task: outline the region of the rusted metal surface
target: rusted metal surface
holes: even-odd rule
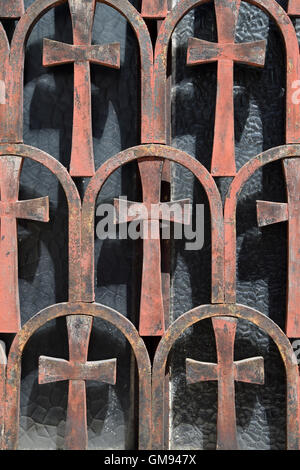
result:
[[[0,18],[4,18],[17,19],[21,17],[24,13],[24,4],[23,0],[11,0],[7,1],[1,1],[0,6]]]
[[[233,94],[234,78],[233,74],[234,68],[234,63],[242,63],[262,67],[265,61],[266,41],[257,41],[252,43],[240,44],[235,43],[235,32],[241,0],[214,0],[216,16],[218,36],[218,43],[212,43],[194,38],[189,40],[187,55],[187,65],[193,66],[209,62],[217,62],[217,92],[215,118],[214,141],[211,168],[212,175],[217,176],[232,176],[236,175],[235,154],[234,121],[234,103]]]
[[[69,380],[68,401],[68,408],[67,412],[65,446],[66,450],[86,450],[88,441],[87,428],[86,389],[85,381],[90,380],[99,381],[114,385],[116,382],[116,359],[87,362],[89,342],[93,322],[93,318],[89,316],[68,316],[66,320],[67,324],[69,343],[69,361],[43,356],[39,357],[39,383],[43,384],[65,380]]]
[[[192,384],[201,381],[218,381],[218,408],[217,431],[217,448],[236,450],[238,447],[236,425],[235,398],[235,381],[239,381],[257,384],[264,384],[264,361],[262,357],[252,358],[238,361],[234,361],[234,346],[237,323],[237,318],[214,317],[212,321],[216,342],[217,356],[218,362],[214,364],[196,361],[192,359],[186,359],[186,379],[188,384]]]
[[[6,449],[16,449],[18,445],[18,424],[19,418],[20,396],[21,362],[23,352],[27,342],[35,333],[39,328],[51,320],[61,317],[73,315],[98,317],[112,324],[123,334],[130,344],[134,353],[136,359],[139,381],[139,415],[138,419],[139,425],[138,437],[139,445],[139,449],[146,450],[151,448],[151,366],[147,350],[143,341],[132,323],[122,315],[116,311],[108,307],[99,304],[75,303],[65,303],[54,305],[43,310],[30,319],[18,333],[15,338],[9,352],[7,366],[6,398],[5,419],[5,433],[4,440]]]
[[[23,138],[23,92],[25,48],[30,31],[33,27],[44,14],[52,8],[61,4],[66,3],[67,0],[36,0],[26,11],[18,23],[12,39],[11,46],[10,60],[7,69],[7,77],[6,81],[7,97],[6,122],[3,125],[0,135],[0,141],[5,142],[22,142]],[[153,50],[150,35],[146,25],[138,11],[126,0],[106,0],[101,2],[115,9],[128,20],[136,35],[139,46],[141,67],[140,71],[141,81],[141,142],[149,142],[153,141],[153,106],[154,104],[152,83],[153,79]]]
[[[277,325],[270,319],[256,310],[237,304],[222,305],[204,305],[196,308],[180,316],[169,328],[159,344],[154,360],[152,374],[152,412],[153,434],[153,449],[163,449],[163,430],[161,416],[163,408],[164,380],[165,371],[169,354],[177,339],[191,326],[205,319],[217,317],[216,329],[219,329],[220,325],[224,326],[221,336],[225,337],[225,332],[227,328],[226,337],[230,340],[223,344],[222,357],[232,358],[232,350],[233,332],[232,322],[230,318],[247,320],[263,330],[273,340],[279,351],[286,371],[287,383],[287,449],[299,449],[299,410],[298,406],[299,392],[299,377],[297,361],[292,347],[287,337]],[[253,383],[257,382],[261,383],[263,378],[262,367],[262,360],[258,358],[254,365],[259,367],[255,372],[247,363],[241,366],[239,378],[247,379]],[[225,395],[232,390],[232,375],[226,373],[228,381],[223,380]],[[230,450],[236,444],[234,435],[223,437]],[[225,416],[220,417],[220,407],[218,413],[218,419],[225,419],[230,416],[227,409]],[[228,329],[228,322],[232,327]],[[217,335],[221,335],[218,330]],[[226,428],[229,433],[230,428]]]
[[[164,220],[164,213],[167,222],[181,223],[190,224],[190,213],[186,214],[186,218],[184,220],[184,206],[189,205],[189,200],[174,201],[168,202],[161,202],[161,185],[163,161],[158,159],[146,159],[138,162],[143,194],[143,206],[147,211],[147,215],[145,219],[141,210],[141,217],[137,218],[143,222],[143,231],[145,238],[143,242],[143,263],[141,289],[139,332],[141,336],[162,336],[165,329],[164,308],[163,301],[161,271],[161,251],[160,228],[160,220]],[[132,213],[135,218],[142,204],[129,202],[127,205],[128,214]],[[171,209],[174,202],[183,208],[181,214],[170,212],[167,208]],[[115,205],[119,214],[120,209],[119,200],[115,200]],[[157,219],[152,216],[154,210],[157,215]],[[130,219],[122,220],[122,223],[130,221]],[[166,218],[171,215],[170,219]]]
[[[227,193],[224,210],[225,249],[225,301],[228,303],[235,303],[236,297],[236,212],[238,197],[242,190],[245,184],[256,171],[271,162],[292,158],[298,158],[300,147],[299,145],[285,145],[268,150],[253,158],[241,168],[233,180]]]
[[[128,0],[108,0],[98,1],[116,10],[126,18],[135,32],[140,54],[141,111],[140,115],[141,145],[123,151],[109,159],[95,172],[92,129],[90,63],[120,68],[120,45],[115,43],[104,45],[91,44],[96,0],[35,0],[24,13],[23,1],[0,1],[0,18],[19,18],[10,46],[2,24],[0,28],[0,216],[1,226],[0,249],[0,333],[17,333],[6,358],[5,345],[0,342],[0,428],[3,448],[16,449],[18,444],[21,363],[24,349],[28,341],[42,325],[55,318],[66,317],[69,345],[69,360],[40,356],[39,384],[65,380],[69,382],[68,407],[64,446],[68,449],[84,449],[88,448],[86,409],[86,381],[91,379],[113,385],[116,380],[116,359],[88,362],[88,347],[94,316],[109,322],[122,333],[129,342],[136,358],[139,390],[138,437],[140,449],[160,449],[167,447],[166,430],[168,426],[166,366],[169,353],[178,338],[189,327],[206,318],[212,318],[216,341],[218,363],[204,363],[194,359],[186,359],[188,383],[210,380],[218,380],[217,449],[233,449],[238,448],[235,409],[235,380],[263,385],[264,377],[263,357],[256,357],[234,362],[235,335],[238,319],[246,320],[262,329],[275,343],[279,350],[286,370],[287,390],[287,449],[299,449],[299,374],[296,359],[288,338],[300,337],[300,326],[297,309],[299,294],[299,228],[300,108],[294,98],[296,83],[299,78],[299,49],[295,29],[289,16],[299,16],[298,0],[290,0],[287,13],[273,0],[250,0],[246,2],[261,9],[275,22],[281,33],[286,55],[286,145],[265,152],[253,158],[236,173],[234,131],[233,80],[234,63],[263,67],[265,58],[265,41],[236,44],[234,38],[241,0],[214,0],[219,41],[215,44],[191,37],[187,50],[187,65],[193,66],[208,62],[218,62],[215,131],[210,173],[200,162],[184,152],[170,146],[170,80],[168,76],[168,52],[174,28],[191,9],[203,4],[207,0],[181,0],[168,12],[168,0],[142,1],[140,14]],[[257,169],[276,160],[283,160],[288,197],[286,203],[258,201],[258,225],[263,226],[288,220],[289,232],[287,335],[277,325],[258,311],[236,304],[236,205],[244,185]],[[137,160],[141,181],[143,197],[141,202],[128,202],[126,208],[132,213],[144,206],[149,214],[140,218],[144,230],[152,234],[143,243],[143,264],[140,299],[140,318],[136,326],[119,313],[105,306],[94,303],[94,231],[96,198],[107,179],[122,166]],[[22,161],[27,158],[42,164],[54,174],[61,184],[68,203],[69,251],[69,302],[50,306],[38,313],[21,327],[18,294],[17,235],[16,219],[23,218],[46,222],[48,218],[48,198],[19,202],[19,183]],[[170,166],[172,162],[188,168],[203,187],[208,199],[211,219],[211,304],[202,306],[183,314],[165,330],[165,312],[169,303],[169,282],[162,282],[161,244],[159,224],[164,218],[164,209],[170,206],[167,192],[162,193],[162,180],[170,181]],[[41,150],[23,144],[23,96],[25,48],[30,31],[46,11],[68,2],[72,23],[74,44],[67,44],[44,38],[43,65],[47,67],[74,62],[74,95],[71,162],[69,171],[55,159]],[[212,176],[235,176],[226,195],[224,214],[220,193]],[[151,364],[143,336],[161,337],[154,360],[151,386]],[[81,201],[72,177],[92,177]],[[156,19],[158,38],[151,38],[147,25]],[[174,201],[182,207],[188,200]],[[121,208],[120,200],[115,200],[115,207]],[[153,216],[149,208],[155,208],[157,215]],[[118,222],[125,222],[120,211]]]
[[[73,45],[65,44],[44,38],[43,57],[43,65],[47,67],[72,62],[74,63],[74,96],[72,148],[70,166],[70,174],[75,177],[93,176],[94,172],[94,160],[92,126],[90,62],[112,68],[120,68],[120,44],[99,45],[91,45],[96,0],[68,0],[72,20],[73,32]]]
[[[293,98],[295,91],[295,84],[299,77],[299,47],[295,29],[291,20],[287,14],[275,0],[247,0],[247,3],[254,5],[266,13],[275,22],[281,33],[283,39],[286,55],[286,143],[295,143],[300,142],[300,109],[298,103]],[[159,32],[155,47],[154,60],[154,89],[153,98],[155,102],[154,106],[153,123],[154,142],[164,143],[166,139],[167,118],[166,105],[166,100],[167,62],[168,50],[173,32],[176,26],[179,22],[193,7],[207,3],[207,0],[180,0],[168,14],[161,26]],[[226,119],[230,118],[230,116],[226,116]]]
[[[17,219],[28,219],[43,222],[49,222],[49,202],[47,197],[25,201],[18,201],[19,187],[19,182],[21,169],[22,159],[14,156],[5,156],[0,159],[0,189],[1,193],[0,206],[0,235],[1,239],[0,246],[0,258],[1,262],[0,281],[0,296],[1,302],[0,331],[6,333],[16,333],[20,328],[19,294],[18,285],[18,259]]]
[[[283,165],[286,183],[288,203],[275,203],[263,201],[257,201],[257,208],[258,224],[260,227],[285,221],[288,221],[289,240],[288,247],[288,287],[287,296],[288,302],[286,320],[286,332],[287,336],[293,338],[300,337],[300,325],[299,306],[300,298],[299,294],[300,288],[300,248],[299,244],[300,222],[300,158],[283,159]]]
[[[81,254],[82,258],[82,276],[81,280],[82,286],[82,300],[89,302],[94,301],[94,257],[93,253],[94,241],[94,219],[96,198],[103,185],[112,173],[125,164],[137,160],[149,159],[149,157],[154,157],[180,164],[192,172],[203,187],[207,195],[208,200],[211,213],[211,242],[212,264],[211,287],[211,295],[212,303],[222,303],[224,298],[224,240],[223,211],[221,198],[215,182],[211,175],[202,164],[184,152],[167,146],[159,145],[144,145],[131,148],[120,153],[106,161],[97,171],[95,175],[91,180],[85,193],[82,209],[82,231],[81,236],[82,250]]]
[[[288,3],[288,15],[293,16],[300,16],[300,4],[299,0],[289,0]]]
[[[168,9],[167,0],[143,0],[142,2],[142,6],[141,13],[143,17],[144,18],[159,19],[163,19],[166,17]]]
[[[74,182],[63,165],[50,155],[36,148],[21,144],[0,144],[0,162],[10,156],[17,156],[35,161],[49,169],[56,177],[60,183],[64,191],[67,200],[69,212],[69,219],[68,223],[69,231],[69,300],[72,301],[80,300],[80,296],[81,274],[78,268],[78,260],[80,259],[81,247],[80,231],[81,229],[81,202],[79,194]]]

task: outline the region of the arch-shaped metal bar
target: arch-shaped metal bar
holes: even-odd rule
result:
[[[80,291],[79,286],[81,285],[80,276],[80,271],[78,268],[78,260],[80,260],[80,247],[81,213],[81,202],[79,194],[73,181],[66,169],[59,161],[45,152],[30,146],[22,144],[0,144],[0,157],[10,155],[28,158],[37,162],[49,169],[58,179],[64,190],[67,199],[69,215],[69,301],[75,301],[80,300]]]
[[[300,156],[300,144],[280,146],[266,151],[253,158],[242,167],[232,182],[227,194],[225,202],[224,215],[225,245],[225,301],[228,303],[235,303],[236,299],[236,210],[238,197],[242,190],[244,185],[251,176],[260,168],[269,163],[286,158],[296,157]]]
[[[132,161],[145,159],[151,157],[155,157],[174,162],[179,164],[190,170],[202,185],[207,195],[210,207],[211,216],[212,250],[212,303],[222,303],[224,298],[224,254],[223,250],[224,246],[224,242],[223,209],[220,194],[213,178],[203,165],[185,152],[167,146],[151,144],[153,145],[143,145],[131,148],[121,152],[104,163],[98,170],[88,185],[83,202],[82,213],[82,300],[88,302],[94,301],[94,217],[96,200],[97,196],[105,182],[112,173],[123,165]]]
[[[8,358],[7,370],[6,393],[5,420],[5,449],[15,449],[18,444],[18,432],[20,397],[20,388],[21,366],[22,354],[27,342],[36,331],[42,326],[49,321],[60,317],[72,315],[86,315],[100,318],[109,322],[122,332],[130,344],[134,352],[136,358],[139,375],[139,448],[145,450],[151,448],[151,363],[144,343],[134,326],[128,319],[118,312],[108,307],[98,304],[72,303],[64,303],[51,306],[41,311],[29,320],[17,334],[12,344]]]
[[[6,128],[3,132],[2,141],[15,142],[23,142],[23,81],[25,50],[25,46],[30,33],[32,29],[39,19],[48,11],[53,8],[66,2],[68,0],[36,0],[26,11],[18,23],[12,39],[10,55],[10,59],[7,82],[7,94],[8,106]],[[153,101],[152,97],[153,57],[153,51],[151,39],[146,25],[140,13],[126,0],[96,0],[100,3],[104,3],[116,10],[127,19],[134,31],[138,41],[140,50],[141,70],[141,102],[142,100],[141,111],[142,120],[141,127],[141,135],[142,142],[152,142],[152,109]]]
[[[274,0],[245,0],[246,2],[255,6],[262,10],[274,20],[279,28],[283,38],[286,52],[286,143],[296,143],[300,142],[300,110],[299,105],[293,102],[293,95],[295,91],[295,84],[299,77],[299,48],[295,30],[290,18],[280,5]],[[183,17],[186,14],[192,9],[209,1],[210,0],[181,0],[168,14],[160,28],[156,44],[154,56],[154,97],[155,101],[153,126],[154,130],[154,142],[166,143],[166,82],[167,60],[168,49],[172,34],[176,26]]]
[[[182,315],[171,325],[162,338],[156,352],[153,365],[152,380],[152,422],[155,427],[155,431],[153,434],[153,449],[163,449],[163,431],[161,419],[163,412],[164,380],[167,361],[169,353],[175,342],[186,329],[202,320],[215,317],[233,317],[249,321],[259,327],[270,336],[276,345],[281,355],[285,367],[287,380],[287,449],[299,450],[299,414],[298,405],[299,383],[299,374],[297,362],[293,349],[288,339],[281,329],[272,320],[256,310],[239,304],[225,304],[221,305],[206,305],[198,307]]]

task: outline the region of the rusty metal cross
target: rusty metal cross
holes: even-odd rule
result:
[[[212,363],[200,362],[190,359],[186,359],[186,367],[187,383],[191,384],[203,381],[218,381],[218,407],[217,430],[217,449],[231,450],[238,449],[236,427],[235,396],[235,390],[234,381],[246,382],[254,384],[264,384],[264,361],[262,357],[256,357],[238,361],[234,361],[234,345],[237,322],[237,318],[221,317],[214,317],[212,321],[215,335],[218,363]]]
[[[86,387],[85,382],[88,380],[100,381],[109,384],[116,384],[116,359],[89,362],[87,361],[89,342],[92,326],[93,318],[89,316],[84,316],[76,315],[67,317],[67,324],[69,344],[69,361],[43,356],[39,358],[39,383],[43,384],[65,380],[69,381],[67,419],[65,437],[65,447],[69,450],[85,450],[87,447],[87,424],[86,401]]]
[[[164,220],[164,209],[172,208],[175,203],[181,207],[181,215],[167,210],[171,217],[166,221],[184,224],[190,224],[190,213],[185,214],[185,217],[182,216],[184,206],[189,204],[189,199],[167,202],[160,202],[161,194],[161,182],[163,162],[158,159],[149,158],[138,162],[139,170],[141,178],[143,197],[143,203],[127,202],[127,213],[132,209],[139,209],[139,206],[144,206],[147,211],[147,216],[138,218],[143,222],[144,231],[149,235],[143,241],[143,263],[140,308],[140,313],[139,332],[141,336],[163,336],[165,328],[161,273],[161,260],[160,229],[159,224],[160,220]],[[115,204],[118,219],[117,222],[129,222],[130,219],[124,220],[120,215],[120,200],[116,199]],[[153,213],[156,208],[157,217],[152,217]]]
[[[283,165],[286,183],[288,203],[280,203],[264,201],[257,201],[257,214],[258,224],[260,227],[281,222],[288,221],[288,241],[288,288],[287,297],[288,301],[286,325],[286,333],[289,338],[300,338],[300,317],[299,313],[300,295],[300,244],[299,240],[300,226],[300,158],[283,159]]]
[[[189,41],[187,55],[187,65],[193,66],[210,62],[218,62],[217,81],[217,91],[215,121],[213,151],[211,169],[212,176],[232,176],[236,175],[235,152],[234,125],[234,102],[233,97],[234,75],[234,63],[242,63],[254,66],[262,67],[265,61],[266,41],[257,41],[249,43],[235,43],[235,29],[241,0],[214,0],[216,14],[218,35],[218,43],[209,42],[195,38],[190,38]]]
[[[54,66],[69,63],[74,63],[74,98],[73,123],[72,148],[70,166],[70,174],[75,177],[93,176],[95,174],[92,129],[91,93],[90,63],[101,65],[112,68],[120,68],[120,44],[116,43],[104,45],[91,45],[92,37],[92,29],[94,20],[95,8],[95,0],[68,0],[72,20],[73,32],[73,45],[47,39],[44,39],[43,48],[43,66]]]
[[[20,328],[19,294],[18,285],[18,250],[17,227],[16,219],[27,219],[44,222],[49,222],[49,202],[48,197],[44,197],[32,200],[22,201],[18,201],[19,187],[19,182],[22,164],[22,158],[13,156],[6,156],[0,158],[0,257],[1,262],[0,279],[0,299],[1,297],[0,331],[4,333],[16,333]]]

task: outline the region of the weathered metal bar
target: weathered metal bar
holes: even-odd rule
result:
[[[143,0],[142,3],[141,15],[145,18],[154,19],[160,20],[165,18],[167,14],[168,10],[167,0]]]
[[[4,437],[5,427],[4,423],[5,419],[5,400],[6,378],[6,369],[7,365],[6,346],[4,342],[0,340],[0,449],[2,450],[4,447]]]

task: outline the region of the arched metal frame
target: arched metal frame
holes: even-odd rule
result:
[[[235,303],[236,299],[236,209],[239,195],[245,184],[256,171],[269,163],[287,158],[299,158],[300,154],[300,145],[285,145],[268,150],[260,154],[253,158],[242,167],[232,182],[227,194],[224,211],[225,243],[225,301],[228,303]]]
[[[120,152],[102,165],[90,182],[82,204],[74,182],[65,168],[55,159],[43,151],[23,144],[23,90],[25,46],[31,30],[40,18],[50,9],[67,2],[67,0],[36,0],[27,10],[17,25],[10,48],[2,26],[0,30],[0,48],[5,69],[5,76],[0,78],[5,81],[7,103],[0,106],[0,116],[3,122],[0,140],[7,143],[0,144],[0,156],[12,155],[31,159],[42,164],[56,176],[62,185],[68,202],[69,214],[69,299],[71,303],[57,304],[43,310],[26,323],[16,336],[8,357],[7,372],[4,440],[6,448],[15,448],[17,444],[19,412],[21,360],[24,347],[31,336],[45,323],[55,318],[71,315],[91,315],[109,321],[119,329],[129,341],[136,356],[139,374],[139,448],[144,449],[159,449],[163,447],[163,396],[166,361],[169,353],[177,338],[190,326],[204,319],[217,316],[232,317],[247,320],[261,328],[273,339],[281,354],[287,374],[287,448],[299,449],[299,377],[298,368],[292,348],[287,337],[274,322],[254,309],[236,304],[236,208],[238,197],[246,182],[256,170],[273,161],[299,156],[300,146],[300,107],[293,102],[294,84],[298,79],[299,53],[297,37],[291,20],[275,0],[246,0],[246,2],[260,8],[275,21],[282,35],[286,52],[287,71],[286,116],[286,142],[290,144],[266,151],[250,160],[238,173],[232,182],[226,199],[224,220],[220,194],[211,175],[202,164],[184,152],[161,144],[166,144],[166,104],[167,56],[171,37],[175,27],[188,11],[207,2],[207,0],[182,0],[168,14],[160,28],[154,53],[147,26],[139,12],[126,0],[96,0],[115,9],[126,18],[136,34],[140,50],[141,72],[141,142],[150,144],[139,146]],[[119,313],[107,307],[92,303],[94,299],[94,226],[96,198],[107,178],[116,170],[126,163],[151,157],[178,163],[191,171],[205,189],[210,204],[212,235],[212,303],[217,305],[202,306],[184,314],[173,323],[162,338],[155,356],[153,371],[152,398],[153,421],[151,426],[151,366],[145,344],[131,322]],[[151,444],[151,434],[155,440]]]
[[[286,52],[286,143],[295,143],[300,142],[300,114],[299,105],[293,101],[293,95],[295,91],[294,84],[298,81],[299,59],[299,48],[296,33],[290,18],[280,5],[274,0],[245,0],[246,2],[259,8],[275,21],[282,35]],[[182,0],[170,11],[160,28],[154,53],[154,91],[153,95],[155,100],[153,125],[154,131],[154,142],[166,143],[166,99],[167,67],[167,59],[168,49],[173,31],[179,22],[191,9],[209,2],[209,0]]]
[[[57,177],[63,188],[67,199],[69,216],[69,301],[74,301],[79,300],[80,292],[79,286],[81,285],[80,276],[80,270],[78,270],[78,261],[81,255],[80,239],[81,221],[81,200],[75,184],[64,166],[57,160],[45,152],[34,147],[22,144],[0,144],[0,157],[10,155],[31,159],[41,164],[48,169]]]
[[[38,329],[51,320],[61,317],[72,315],[86,315],[96,317],[109,322],[117,328],[126,338],[129,342],[132,348],[136,358],[139,377],[139,449],[146,450],[151,448],[151,366],[150,361],[145,344],[132,323],[125,317],[118,312],[108,307],[98,304],[74,303],[61,303],[46,308],[30,319],[17,334],[12,344],[8,357],[6,379],[5,424],[4,422],[5,432],[4,440],[6,449],[16,449],[18,444],[18,434],[20,395],[21,363],[23,351],[28,341]]]
[[[211,215],[212,251],[212,303],[222,303],[224,298],[224,241],[223,212],[221,198],[214,179],[202,164],[184,152],[178,150],[167,146],[151,144],[151,145],[137,146],[124,151],[106,161],[98,170],[95,175],[91,180],[86,191],[82,207],[82,300],[87,301],[94,301],[94,226],[96,198],[102,187],[105,182],[112,173],[123,165],[132,161],[145,159],[150,157],[154,157],[180,164],[191,171],[203,187],[207,195],[210,207]]]
[[[6,126],[6,131],[1,133],[5,136],[1,141],[16,142],[23,142],[23,84],[25,52],[25,46],[32,29],[39,19],[51,9],[67,2],[67,0],[36,0],[26,11],[18,23],[11,44],[9,65],[7,75],[7,95],[9,112],[6,112],[7,119]],[[96,0],[99,2],[107,5],[115,9],[128,20],[135,33],[139,44],[141,65],[141,113],[142,117],[141,122],[141,142],[152,142],[152,128],[151,126],[153,113],[152,108],[153,103],[152,94],[153,56],[152,42],[146,25],[143,19],[137,10],[126,0]]]
[[[299,450],[299,411],[298,407],[299,391],[299,374],[297,361],[292,347],[288,339],[279,327],[272,320],[256,310],[239,304],[224,304],[222,305],[204,305],[196,308],[180,316],[169,328],[160,342],[155,355],[152,373],[152,420],[155,431],[153,428],[153,449],[162,449],[164,440],[163,421],[162,419],[163,413],[164,380],[168,356],[176,341],[186,329],[202,320],[215,317],[233,317],[251,322],[260,328],[269,335],[276,345],[281,355],[286,370],[287,386],[287,448],[291,450]]]

